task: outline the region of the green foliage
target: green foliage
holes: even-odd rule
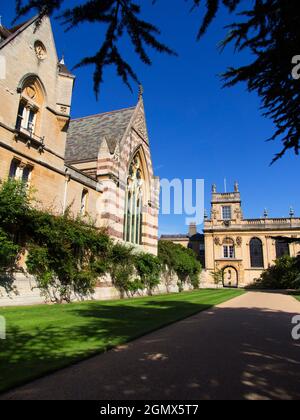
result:
[[[130,290],[130,285],[132,277],[134,273],[134,258],[132,252],[132,248],[122,244],[118,243],[111,247],[109,254],[109,270],[114,285],[121,293],[123,298]]]
[[[6,233],[0,228],[0,274],[7,271],[10,268],[14,267],[18,255],[20,250],[18,246],[11,241]]]
[[[27,188],[25,184],[19,181],[11,180],[0,185],[0,226],[8,231],[12,233],[21,227],[18,225],[20,218],[25,218],[29,211],[31,201],[32,201],[30,193]]]
[[[285,256],[281,258],[276,260],[274,265],[270,267],[262,273],[261,277],[253,284],[249,288],[268,289],[300,289],[300,257],[293,258],[289,256]]]
[[[46,299],[57,303],[70,302],[74,296],[83,298],[92,294],[99,278],[107,273],[111,274],[114,285],[119,289],[123,296],[127,293],[134,294],[145,288],[151,291],[159,281],[159,271],[156,264],[156,258],[144,253],[141,257],[133,255],[133,248],[120,244],[115,244],[105,233],[91,225],[84,224],[81,220],[72,218],[67,212],[64,216],[55,216],[34,208],[30,194],[25,185],[14,181],[8,181],[0,187],[0,271],[13,270],[20,247],[18,241],[22,241],[22,246],[28,250],[28,254],[26,262],[28,272],[36,278],[38,287],[42,292]],[[131,281],[137,268],[142,277],[135,281]]]
[[[135,258],[135,266],[138,273],[140,277],[142,283],[147,291],[150,296],[157,285],[158,286],[160,282],[161,266],[159,259],[153,255],[145,253],[140,253]]]
[[[212,276],[214,281],[214,283],[218,288],[223,282],[224,270],[220,269],[218,269],[212,272],[211,273]]]
[[[28,231],[32,245],[29,248],[29,254],[27,260],[27,265],[29,273],[36,276],[40,287],[49,297],[52,300],[60,302],[70,302],[73,295],[86,296],[93,292],[97,280],[106,270],[106,264],[105,260],[109,252],[110,240],[107,235],[97,230],[92,226],[85,225],[81,221],[72,219],[70,215],[58,216],[55,217],[47,213],[35,210],[31,210],[31,217],[28,226]]]
[[[158,256],[162,266],[164,272],[169,278],[173,278],[174,272],[178,277],[180,281],[178,282],[179,291],[183,291],[183,284],[189,281],[195,289],[198,289],[200,284],[200,276],[202,269],[200,262],[196,258],[195,254],[192,250],[184,248],[183,246],[167,241],[159,241]]]
[[[143,291],[145,287],[144,286],[144,285],[140,279],[136,279],[134,280],[129,282],[128,287],[128,291],[132,297],[133,297],[141,291]]]

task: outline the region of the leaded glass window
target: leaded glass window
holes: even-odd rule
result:
[[[126,197],[125,206],[124,229],[124,239],[126,242],[138,245],[142,244],[142,220],[143,198],[143,193],[144,179],[142,169],[142,165],[141,160],[139,155],[137,154],[134,158],[130,166],[129,171],[129,175],[127,181]]]
[[[263,268],[264,266],[263,247],[262,242],[261,240],[257,238],[253,238],[250,242],[250,251],[251,267],[254,268]]]

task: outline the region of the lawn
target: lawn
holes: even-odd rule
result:
[[[111,301],[101,302],[97,301],[51,306],[42,305],[31,307],[0,308],[0,315],[6,317],[7,329],[7,340],[0,340],[0,392],[29,381],[40,376],[116,346],[127,342],[154,330],[194,314],[240,295],[244,291],[236,290],[222,290],[203,290],[185,293],[118,301]]]

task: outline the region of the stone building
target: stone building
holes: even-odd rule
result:
[[[223,270],[223,286],[228,287],[242,287],[250,284],[261,275],[262,271],[272,265],[276,259],[284,255],[297,256],[300,252],[300,218],[296,218],[292,209],[288,218],[269,218],[266,210],[263,218],[255,219],[244,219],[243,214],[241,196],[237,182],[232,193],[218,193],[215,184],[212,189],[211,216],[205,218],[203,235],[204,247],[202,240],[198,244],[205,256],[203,265],[202,282],[203,286],[208,287],[214,284],[212,273]],[[201,234],[197,233],[193,225],[189,235],[164,235],[161,239],[171,241],[192,248],[191,238],[201,238]],[[284,238],[299,238],[299,242],[288,243]]]
[[[158,231],[158,197],[159,183],[153,172],[150,147],[146,124],[142,90],[140,90],[137,105],[125,109],[71,120],[71,103],[75,77],[68,69],[63,59],[59,61],[56,49],[50,19],[44,18],[38,26],[36,17],[12,29],[7,29],[0,25],[0,181],[6,180],[8,177],[22,180],[34,188],[37,201],[42,207],[55,214],[64,214],[67,208],[75,216],[80,215],[84,221],[93,221],[97,227],[104,227],[115,240],[133,245],[139,250],[157,255]],[[30,288],[25,281],[18,288],[30,295]],[[36,301],[28,298],[28,303]]]
[[[63,60],[59,61],[54,41],[50,20],[45,17],[39,26],[36,25],[37,18],[33,18],[24,24],[9,30],[0,25],[0,55],[5,67],[5,75],[0,81],[0,179],[4,181],[7,177],[22,179],[34,187],[37,200],[41,202],[43,207],[57,214],[64,213],[68,207],[74,215],[80,214],[84,220],[90,219],[99,227],[105,227],[113,238],[136,245],[139,249],[155,254],[157,253],[158,230],[158,213],[157,184],[153,172],[149,142],[146,125],[142,91],[140,91],[137,105],[126,109],[75,119],[70,119],[72,95],[75,77],[67,68]]]
[[[214,185],[212,190],[211,217],[205,220],[204,227],[206,262],[205,267],[207,271],[224,270],[224,285],[234,287],[248,285],[255,279],[259,278],[263,270],[274,264],[275,259],[285,255],[296,256],[300,251],[300,243],[288,244],[277,237],[300,238],[300,218],[296,218],[291,208],[289,218],[269,218],[265,210],[265,218],[255,219],[244,219],[241,200],[238,184],[235,184],[234,193],[218,193]]]

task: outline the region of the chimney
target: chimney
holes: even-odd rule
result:
[[[192,237],[196,235],[197,233],[197,226],[195,222],[194,222],[190,224],[189,229],[189,237]]]

